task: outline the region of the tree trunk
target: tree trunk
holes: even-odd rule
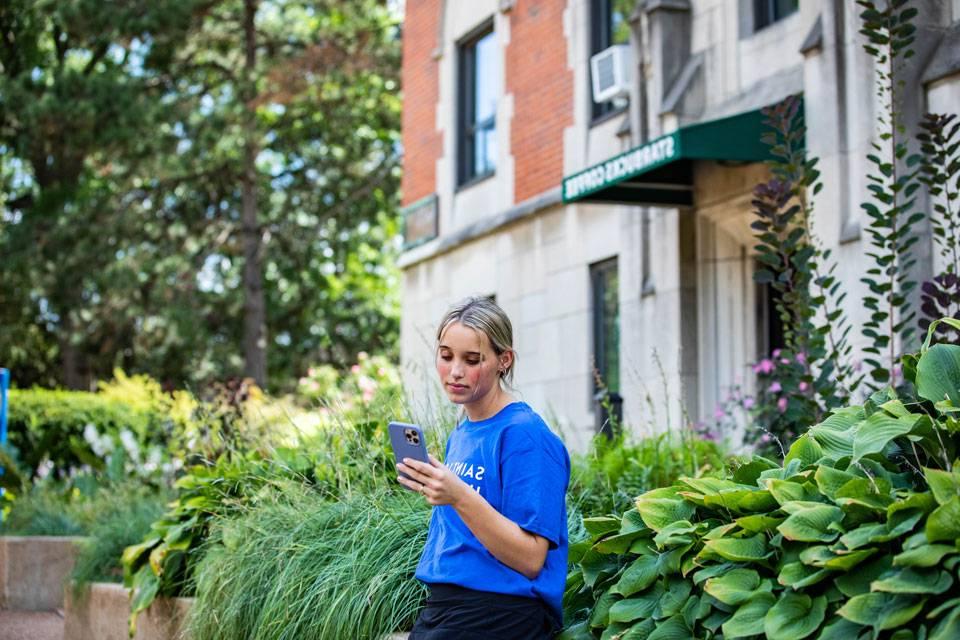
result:
[[[244,125],[245,146],[242,179],[242,228],[245,263],[243,272],[244,300],[244,332],[243,343],[245,362],[245,375],[262,387],[266,385],[266,355],[267,339],[262,269],[262,247],[263,237],[258,223],[257,214],[256,172],[255,161],[257,155],[256,128],[253,101],[255,90],[256,38],[254,23],[257,6],[257,0],[245,0],[244,5],[245,58]]]

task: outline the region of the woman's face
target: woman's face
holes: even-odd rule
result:
[[[440,381],[449,399],[454,403],[468,405],[487,398],[492,393],[499,393],[500,367],[506,365],[499,360],[510,358],[508,354],[503,354],[499,359],[485,334],[456,322],[449,325],[441,336],[437,354],[436,365]]]

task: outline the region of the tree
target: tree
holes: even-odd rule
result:
[[[103,186],[96,199],[76,206],[101,217],[90,233],[96,244],[76,246],[65,240],[63,249],[89,265],[80,284],[67,287],[81,298],[62,305],[85,312],[84,333],[75,338],[92,374],[103,376],[118,363],[133,371],[147,371],[174,385],[245,373],[263,381],[267,370],[293,377],[315,361],[346,365],[358,350],[393,350],[397,329],[394,273],[390,261],[397,224],[399,38],[397,20],[381,2],[220,0],[194,4],[182,28],[145,38],[126,61],[125,75],[144,89],[149,114],[129,117],[146,124],[108,155],[88,155],[81,184]],[[29,295],[22,295],[13,325],[25,331],[36,311]],[[60,318],[47,324],[41,345],[65,334]],[[17,234],[33,233],[15,223],[0,231],[0,249]],[[50,10],[50,4],[19,2],[37,14]],[[0,337],[0,359],[12,350]],[[124,176],[103,170],[122,163]],[[8,206],[9,219],[28,211]],[[65,220],[64,210],[55,210],[52,219]],[[59,278],[61,269],[53,264],[48,272]],[[16,276],[34,287],[34,276]]]

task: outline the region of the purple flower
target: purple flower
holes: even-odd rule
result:
[[[777,381],[775,381],[769,386],[768,391],[771,393],[778,393],[782,391],[782,387],[780,383]]]
[[[799,391],[804,392],[808,389],[808,383],[804,381],[801,381],[798,386],[799,390]]]
[[[722,406],[718,404],[715,408],[713,416],[715,420],[720,420],[725,417],[726,413]]]
[[[778,348],[778,349],[773,350],[772,355],[773,358],[777,358],[780,357],[781,351],[782,350]]]
[[[778,410],[781,414],[785,412],[787,408],[787,397],[782,397],[778,400],[777,405]]]
[[[752,396],[748,396],[743,399],[742,404],[743,408],[749,410],[754,406],[755,402]]]
[[[761,443],[766,443],[770,441],[771,439],[770,435],[768,433],[764,433],[760,438]]]
[[[797,353],[795,357],[795,358],[797,362],[802,364],[806,363],[806,356],[805,352],[800,351],[802,352]]]

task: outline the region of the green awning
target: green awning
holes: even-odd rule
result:
[[[590,202],[664,206],[693,206],[693,160],[710,160],[744,162],[762,162],[772,158],[768,147],[760,140],[765,128],[760,110],[755,110],[716,120],[689,125],[620,154],[603,162],[564,178],[562,188],[563,203]]]

